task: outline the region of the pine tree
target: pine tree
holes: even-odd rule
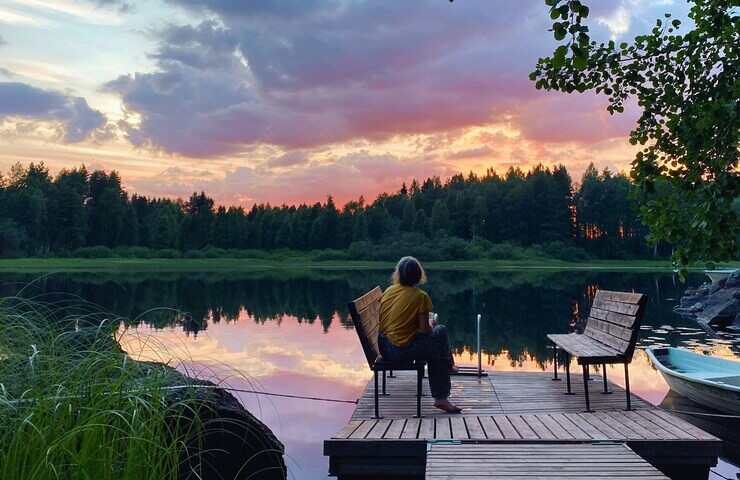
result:
[[[435,201],[432,211],[431,222],[431,227],[433,235],[444,234],[449,232],[450,222],[449,210],[446,202],[440,199],[440,200]]]
[[[410,232],[414,231],[414,223],[416,219],[416,210],[414,205],[412,201],[406,200],[403,210],[403,215],[401,223],[401,230],[405,232]]]

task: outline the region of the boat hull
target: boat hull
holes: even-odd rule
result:
[[[671,389],[680,395],[702,405],[727,414],[740,415],[740,362],[695,353],[684,349],[672,348],[656,348],[645,350],[653,364],[661,373]]]
[[[721,389],[689,381],[679,377],[673,376],[665,372],[662,372],[664,378],[673,391],[695,402],[722,412],[740,415],[740,393]]]

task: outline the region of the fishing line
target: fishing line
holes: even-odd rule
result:
[[[319,401],[341,403],[357,404],[359,400],[333,399],[335,398],[318,397],[306,396],[268,392],[225,387],[214,387],[229,391],[234,391],[242,393],[251,393],[261,395],[280,397],[299,399],[306,400]]]
[[[337,403],[358,404],[359,399],[355,400],[340,399],[324,397],[307,396],[301,395],[270,392],[232,387],[213,385],[177,385],[175,386],[155,387],[147,389],[133,389],[121,393],[144,393],[149,391],[160,390],[197,389],[216,389],[235,392],[296,399]],[[4,402],[10,405],[28,403],[36,401],[36,399],[31,398],[27,399],[21,399],[11,400]],[[84,397],[81,395],[65,395],[46,399],[60,400],[79,398]]]
[[[271,392],[247,389],[242,389],[233,387],[213,385],[178,385],[176,386],[169,386],[161,388],[164,390],[168,390],[188,388],[213,389],[218,389],[243,393],[249,393],[261,395],[299,399],[306,400],[342,403],[357,404],[359,400],[338,399],[325,397],[319,397],[290,394]]]
[[[663,408],[664,410],[675,413],[690,415],[701,416],[714,417],[736,419],[740,419],[740,415],[719,414],[698,412],[678,410],[673,409]]]

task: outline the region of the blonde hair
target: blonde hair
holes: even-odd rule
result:
[[[396,266],[391,278],[392,284],[399,284],[405,286],[414,286],[426,283],[427,279],[426,273],[420,262],[416,258],[409,256],[405,256],[400,259]]]

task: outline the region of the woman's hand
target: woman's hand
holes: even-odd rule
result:
[[[418,316],[418,328],[420,332],[425,333],[431,332],[433,327],[429,312],[425,313],[420,313]]]

